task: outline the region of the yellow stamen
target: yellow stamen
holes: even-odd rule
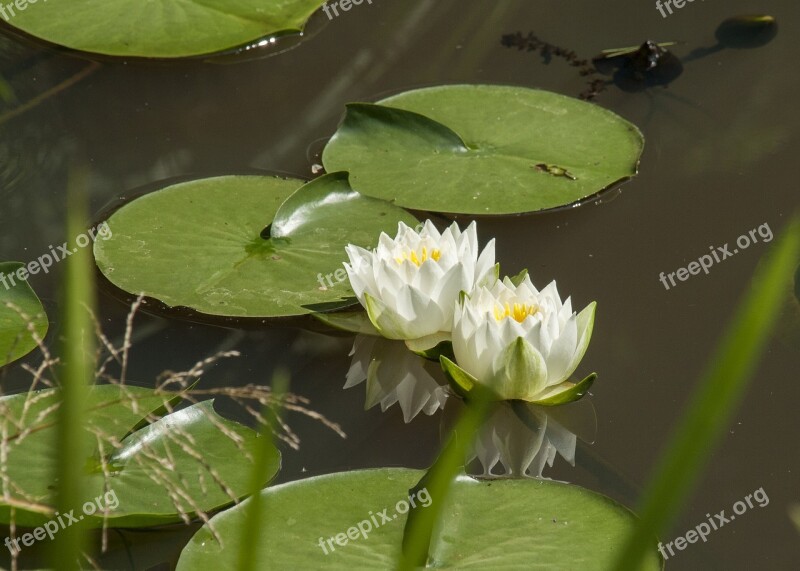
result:
[[[398,263],[402,263],[405,261],[410,261],[418,267],[427,260],[440,261],[441,253],[439,249],[432,249],[429,254],[427,247],[423,247],[420,254],[415,251],[406,252],[400,257],[394,258]]]
[[[496,306],[494,310],[494,315],[497,321],[510,317],[516,321],[522,323],[528,316],[535,315],[539,310],[539,306],[535,304],[523,304],[515,303],[512,308],[508,302],[503,306]]]

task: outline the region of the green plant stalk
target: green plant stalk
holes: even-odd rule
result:
[[[720,439],[743,395],[778,317],[786,283],[791,279],[800,251],[800,219],[795,218],[771,253],[767,263],[755,276],[752,288],[740,304],[733,320],[707,367],[681,422],[661,459],[650,483],[644,492],[639,524],[627,539],[613,568],[617,571],[627,571],[638,569],[648,549],[656,549],[655,538],[666,531],[678,515],[708,461],[709,452]]]
[[[75,510],[75,518],[81,513],[84,497],[85,468],[90,449],[88,434],[84,429],[84,412],[87,389],[94,379],[94,328],[90,311],[94,304],[94,283],[89,249],[78,247],[73,241],[86,230],[87,199],[86,194],[86,173],[81,169],[71,174],[67,192],[67,225],[69,248],[75,252],[65,263],[64,293],[62,314],[63,330],[59,353],[61,361],[59,375],[61,400],[57,413],[57,422],[56,493],[55,504],[58,512],[63,514]],[[80,522],[60,530],[51,546],[52,567],[58,571],[76,571],[81,569],[80,560],[86,544],[85,526]]]
[[[261,429],[257,446],[255,447],[250,479],[248,506],[243,528],[240,533],[241,543],[238,555],[238,561],[237,570],[242,571],[257,571],[257,549],[260,539],[260,532],[265,522],[261,519],[263,498],[261,493],[262,487],[269,474],[269,460],[274,438],[269,422],[265,422]],[[289,378],[285,371],[279,370],[274,375],[272,381],[272,395],[274,400],[271,406],[268,404],[263,407],[262,414],[263,419],[273,418],[279,420],[281,416],[280,404],[284,395],[289,391]]]
[[[789,506],[789,516],[797,529],[798,533],[800,533],[800,504],[797,504]]]
[[[476,434],[497,397],[476,384],[470,392],[466,407],[449,436],[449,440],[434,464],[426,473],[409,495],[426,487],[432,501],[427,507],[414,506],[409,512],[405,525],[402,551],[398,559],[396,569],[400,571],[414,570],[420,567],[426,567],[435,526],[440,519],[453,482],[463,466],[468,446],[472,444]]]

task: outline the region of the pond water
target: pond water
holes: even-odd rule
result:
[[[653,42],[679,42],[669,50],[680,57],[715,44],[714,31],[726,17],[757,11],[776,16],[781,30],[770,44],[754,49],[723,49],[685,63],[683,73],[668,85],[630,92],[611,85],[594,100],[638,126],[647,140],[638,176],[598,202],[546,214],[480,218],[477,226],[482,243],[495,236],[499,261],[509,275],[527,266],[537,286],[555,279],[578,307],[599,303],[593,341],[578,373],[600,373],[587,402],[580,403],[574,466],[559,456],[543,475],[591,488],[632,507],[727,321],[768,247],[757,229],[766,225],[776,237],[800,202],[792,165],[800,150],[795,34],[798,17],[796,3],[784,0],[694,2],[663,18],[652,2],[613,0],[459,2],[455,0],[373,0],[329,20],[322,12],[314,17],[307,39],[275,56],[254,49],[243,56],[167,63],[102,59],[97,65],[85,57],[41,46],[6,29],[0,39],[0,74],[30,108],[11,118],[0,112],[0,251],[4,260],[31,261],[64,239],[64,191],[71,166],[88,165],[92,211],[97,217],[153,183],[175,177],[267,172],[310,178],[325,141],[334,133],[347,101],[371,101],[415,87],[456,83],[507,84],[539,88],[577,97],[589,81],[558,57],[545,64],[537,53],[503,47],[501,36],[521,30],[589,59],[604,49]],[[136,319],[129,378],[146,387],[164,370],[182,370],[219,351],[237,350],[242,357],[217,362],[202,378],[204,388],[268,383],[275,369],[289,370],[292,391],[311,400],[309,407],[342,426],[346,440],[313,419],[290,413],[288,421],[302,441],[298,451],[285,448],[279,482],[352,469],[389,466],[423,468],[431,464],[454,417],[450,407],[406,421],[399,405],[365,411],[365,384],[343,389],[351,361],[352,335],[329,335],[284,324],[238,328],[194,323],[142,313]],[[800,458],[796,452],[799,353],[795,334],[785,328],[773,337],[746,397],[686,509],[667,539],[680,535],[762,487],[770,504],[750,511],[668,561],[667,569],[797,569],[800,541],[788,515],[788,506],[800,501]],[[121,555],[108,568],[172,569],[188,533],[180,529],[170,534],[128,533],[129,541],[146,546],[133,568]],[[668,288],[658,279],[755,229],[759,241],[702,273]],[[31,280],[52,319],[52,336],[58,335],[59,268]],[[113,339],[122,336],[128,307],[106,290],[100,296],[101,323]],[[29,376],[15,366],[2,374],[4,392],[24,389]],[[236,406],[220,401],[221,411],[250,423]],[[77,74],[78,81],[40,101],[36,100]],[[787,302],[784,321],[796,325],[797,309]]]

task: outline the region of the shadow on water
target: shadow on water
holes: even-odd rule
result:
[[[107,551],[93,560],[97,567],[106,571],[127,571],[134,570],[167,571],[176,565],[182,547],[200,527],[200,523],[143,530],[126,530],[110,529],[105,532]],[[14,536],[19,543],[21,550],[16,561],[16,568],[20,571],[31,571],[45,568],[48,561],[48,551],[50,544],[46,535],[43,541],[37,541],[26,547],[20,540],[29,530],[17,529]],[[0,569],[13,569],[10,554],[4,546],[0,558]],[[0,535],[4,538],[11,537],[11,530],[6,526],[0,526]],[[103,541],[103,532],[97,531],[91,539],[99,543]]]

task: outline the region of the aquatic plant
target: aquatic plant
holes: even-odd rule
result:
[[[445,341],[449,341],[455,304],[461,291],[471,291],[480,284],[492,284],[496,279],[494,241],[490,240],[483,251],[479,251],[476,226],[474,221],[463,233],[455,222],[440,234],[429,219],[418,232],[400,222],[395,238],[382,234],[377,248],[371,251],[350,243],[346,249],[350,262],[345,264],[351,286],[360,303],[364,306],[373,325],[380,334],[388,339],[403,340],[414,350],[425,351]]]

